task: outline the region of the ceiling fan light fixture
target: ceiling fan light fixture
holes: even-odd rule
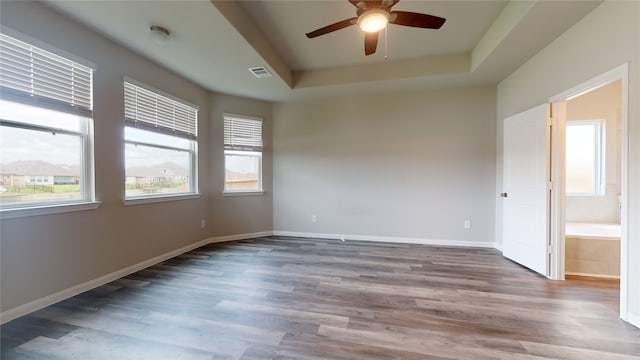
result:
[[[359,16],[357,22],[360,29],[366,32],[377,32],[383,29],[387,26],[389,19],[389,14],[387,11],[377,8],[368,10]]]

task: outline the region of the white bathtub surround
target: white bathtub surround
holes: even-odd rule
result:
[[[621,235],[621,225],[618,223],[567,223],[565,229],[566,237],[594,238],[603,239],[619,240]]]
[[[576,275],[611,278],[619,278],[620,274],[620,224],[606,223],[566,223],[566,235],[565,250],[566,256],[565,269],[566,275]]]

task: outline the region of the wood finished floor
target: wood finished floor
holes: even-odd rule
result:
[[[616,283],[573,280],[562,282],[547,280],[505,259],[495,250],[380,243],[269,237],[206,246],[8,323],[1,327],[2,359],[80,359],[84,360],[161,359],[551,359],[640,359],[640,330],[618,319],[618,287]]]

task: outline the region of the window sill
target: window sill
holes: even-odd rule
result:
[[[123,201],[125,206],[134,205],[145,204],[162,202],[183,200],[196,199],[200,197],[199,192],[194,194],[182,194],[174,195],[154,196],[144,197],[128,198]]]
[[[101,203],[98,201],[93,202],[88,202],[68,204],[60,204],[44,206],[37,206],[20,208],[6,209],[0,210],[0,219],[11,219],[15,218],[36,216],[71,212],[91,210],[98,208]]]
[[[264,191],[226,191],[228,192],[223,192],[223,196],[259,196],[264,195]]]

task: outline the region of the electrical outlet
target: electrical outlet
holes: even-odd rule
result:
[[[313,223],[317,223],[318,221],[318,216],[314,214],[315,215],[311,215],[311,220]]]
[[[205,219],[202,219],[200,224],[201,228],[205,228],[206,224],[206,223]]]
[[[471,227],[471,220],[465,220],[464,223],[464,228],[466,229],[470,229]]]

